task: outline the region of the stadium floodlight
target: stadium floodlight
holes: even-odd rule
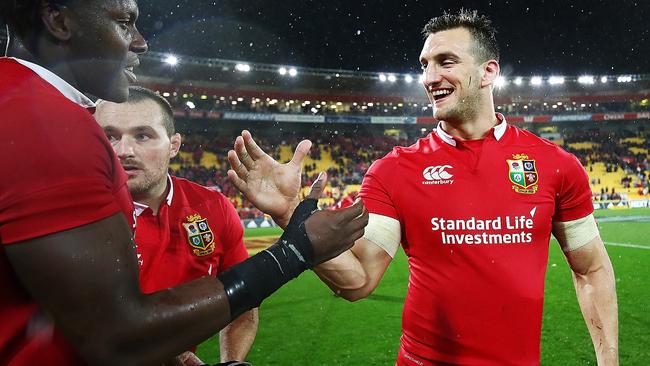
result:
[[[287,69],[284,67],[280,67],[278,70],[279,74],[282,75],[286,75],[287,73]]]
[[[517,85],[521,85],[522,83],[523,82],[521,77],[517,77],[516,79],[515,77],[514,83]]]
[[[617,82],[621,83],[625,83],[633,81],[631,76],[620,76],[618,77],[617,78]]]
[[[404,81],[407,83],[411,83],[413,81],[413,77],[411,75],[407,75],[404,77]]]
[[[507,82],[506,78],[502,76],[500,76],[496,78],[495,83],[494,83],[496,87],[500,88],[505,86]]]
[[[294,68],[290,68],[289,70],[289,74],[291,77],[295,77],[297,74],[297,70]]]
[[[387,80],[390,82],[396,82],[397,79],[395,75],[394,74],[390,74],[389,76],[388,74]]]
[[[562,76],[551,76],[548,81],[550,85],[559,85],[564,84],[565,78]]]
[[[541,77],[537,76],[533,76],[531,79],[530,84],[534,86],[538,86],[542,85],[543,81]]]
[[[173,66],[177,65],[178,61],[178,59],[176,56],[172,55],[168,55],[164,60],[164,62],[172,66]]]
[[[169,97],[170,95],[170,93],[168,92],[163,92],[163,97]]]
[[[607,83],[608,79],[608,77],[606,76],[602,76],[600,80],[602,84],[603,83]]]
[[[578,83],[583,84],[594,84],[595,82],[595,78],[592,76],[588,75],[584,75],[579,77],[578,78]]]
[[[187,101],[186,104],[186,106],[190,108],[190,109],[194,109],[196,108],[195,104],[191,101]]]
[[[240,64],[236,64],[235,68],[237,71],[244,72],[248,72],[251,70],[251,66],[248,64],[244,64],[238,63]]]
[[[385,82],[387,79],[386,75],[382,73],[383,74],[379,74],[379,79],[381,82]]]

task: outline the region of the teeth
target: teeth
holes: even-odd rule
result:
[[[435,90],[437,91],[433,91],[432,94],[433,96],[437,96],[451,94],[452,91],[448,90]]]

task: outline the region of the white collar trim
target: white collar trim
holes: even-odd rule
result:
[[[502,138],[506,131],[507,127],[507,122],[504,115],[500,113],[496,113],[496,118],[502,122],[493,127],[493,133],[496,140],[498,141]],[[440,120],[436,128],[436,132],[439,137],[446,143],[452,146],[456,146],[457,144],[456,140],[449,134],[443,130]]]
[[[41,66],[31,62],[17,58],[8,57],[28,68],[54,87],[68,99],[84,108],[95,108],[95,103],[71,85],[61,78],[49,70]]]
[[[170,175],[168,173],[167,178],[168,184],[170,188],[167,196],[165,201],[168,206],[171,206],[174,192],[174,189],[173,182]],[[141,203],[135,202],[134,201],[134,205],[136,216],[140,216],[149,206],[146,205]]]

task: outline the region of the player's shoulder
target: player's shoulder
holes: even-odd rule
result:
[[[172,183],[174,187],[174,194],[182,194],[187,197],[188,201],[205,203],[207,201],[220,203],[226,201],[230,201],[221,193],[214,189],[206,187],[181,177],[171,176]]]
[[[21,128],[26,129],[37,127],[62,131],[66,130],[65,126],[69,124],[76,124],[80,121],[91,122],[92,126],[96,125],[91,114],[84,108],[66,98],[61,92],[30,69],[9,58],[1,58],[0,63],[0,106],[4,119],[14,121],[21,124]],[[40,126],[29,126],[35,124]]]
[[[574,156],[555,143],[545,138],[539,136],[531,132],[518,127],[516,126],[510,125],[508,126],[511,138],[514,144],[538,149],[544,152],[549,157],[558,158],[573,159]]]

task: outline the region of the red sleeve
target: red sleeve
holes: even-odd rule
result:
[[[560,166],[562,170],[561,186],[556,199],[553,221],[558,221],[562,222],[575,220],[587,216],[593,212],[592,196],[590,187],[588,174],[575,156],[564,151],[561,151],[562,154]]]
[[[224,228],[222,231],[222,241],[224,248],[223,259],[220,267],[218,271],[220,273],[233,266],[247,259],[249,256],[243,241],[243,235],[244,231],[238,214],[232,203],[224,196],[219,194],[223,211],[223,215],[225,223]]]
[[[113,153],[101,129],[87,111],[63,98],[52,98],[36,105],[33,98],[18,97],[0,104],[2,119],[0,126],[0,144],[3,157],[0,161],[1,176],[0,181],[0,243],[9,244],[51,234],[87,224],[102,219],[120,211],[113,192]]]
[[[392,199],[393,183],[398,165],[397,154],[393,151],[383,158],[375,161],[370,167],[364,177],[360,191],[360,196],[369,212],[372,213],[390,217],[399,220],[398,214]]]

